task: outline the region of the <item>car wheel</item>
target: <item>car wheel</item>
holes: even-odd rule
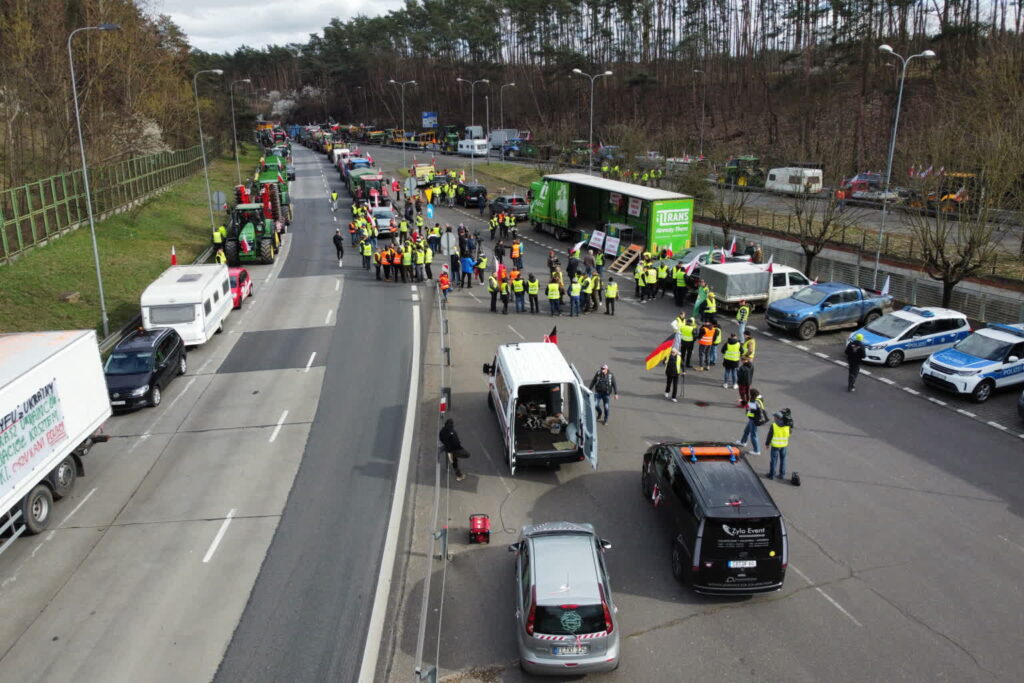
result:
[[[40,533],[46,529],[48,525],[53,506],[53,498],[48,486],[38,483],[22,501],[21,508],[22,518],[27,534],[32,535]]]
[[[686,553],[681,543],[677,540],[673,539],[672,543],[671,558],[671,566],[673,575],[679,583],[687,584],[687,570]]]
[[[863,322],[864,325],[867,325],[881,317],[881,313],[876,310],[868,313]]]
[[[976,386],[971,395],[971,399],[976,403],[982,403],[988,400],[991,396],[994,385],[993,381],[987,378]]]
[[[890,368],[895,368],[902,364],[905,358],[903,351],[895,350],[888,355],[885,362],[885,365]]]
[[[808,340],[814,337],[818,330],[818,324],[813,320],[807,320],[800,325],[797,331],[797,336],[802,340]]]
[[[58,500],[64,497],[73,489],[77,474],[76,464],[73,457],[67,456],[55,469],[51,478],[51,482],[54,486],[53,495],[54,500]]]
[[[186,355],[183,351],[179,359],[178,370],[178,375],[185,375],[187,371],[187,360]]]
[[[157,407],[161,403],[162,399],[162,395],[159,385],[154,385],[151,389],[149,403],[151,407]]]

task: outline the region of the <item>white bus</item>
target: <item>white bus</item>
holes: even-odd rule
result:
[[[147,330],[168,327],[175,329],[188,347],[201,345],[223,328],[223,322],[232,310],[232,299],[230,291],[230,280],[227,266],[222,264],[171,266],[146,288],[141,297],[143,327]]]

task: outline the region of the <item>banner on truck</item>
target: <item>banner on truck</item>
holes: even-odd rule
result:
[[[648,243],[659,250],[668,248],[677,254],[690,246],[693,220],[693,198],[686,199],[658,201],[652,203],[650,229]]]
[[[637,198],[630,198],[628,208],[628,214],[632,216],[638,217],[641,215],[642,205],[642,200]]]
[[[604,245],[606,235],[604,231],[596,230],[592,234],[589,241],[589,246],[600,250]]]
[[[438,117],[437,112],[422,112],[422,127],[426,129],[438,128]]]
[[[540,223],[545,223],[562,227],[568,227],[569,199],[569,186],[566,182],[542,180],[534,183],[531,187],[535,193],[530,206],[530,219]]]
[[[0,416],[0,486],[4,486],[34,469],[36,463],[44,461],[57,445],[68,438],[55,379],[25,397],[7,413]]]

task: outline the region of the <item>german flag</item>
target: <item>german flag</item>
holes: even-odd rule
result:
[[[650,370],[663,362],[665,358],[669,356],[673,347],[674,335],[670,335],[666,340],[657,346],[646,358],[646,369]]]

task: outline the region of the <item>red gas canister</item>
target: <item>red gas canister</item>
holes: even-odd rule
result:
[[[472,544],[489,544],[490,536],[490,520],[487,514],[478,513],[470,516],[469,520],[470,524],[469,531],[469,542]]]

